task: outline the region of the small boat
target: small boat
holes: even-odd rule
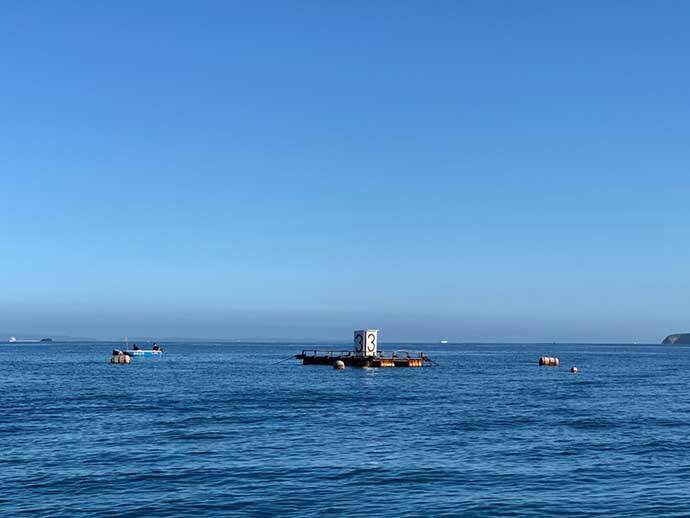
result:
[[[161,349],[156,350],[152,349],[148,350],[140,349],[133,349],[131,350],[125,350],[124,354],[131,357],[141,357],[148,358],[161,357],[163,352]]]
[[[123,352],[126,355],[131,357],[158,358],[162,357],[163,350],[155,341],[153,344],[151,349],[142,349],[135,344],[134,343],[130,349],[127,336],[126,338],[125,336],[126,348]]]

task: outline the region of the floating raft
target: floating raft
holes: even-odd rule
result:
[[[432,360],[423,353],[419,352],[405,351],[394,351],[390,353],[380,352],[372,356],[367,356],[357,355],[351,351],[345,351],[323,350],[314,349],[312,350],[303,350],[301,354],[294,355],[296,359],[302,360],[303,365],[328,365],[332,366],[338,361],[342,361],[346,366],[357,367],[370,367],[374,368],[395,367],[422,367],[426,364],[433,364]]]

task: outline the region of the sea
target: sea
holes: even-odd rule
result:
[[[74,342],[45,344],[0,344],[0,516],[148,516],[421,516],[690,516],[690,347],[651,345],[506,344],[380,344],[380,349],[421,349],[438,364],[424,369],[334,369],[324,366],[303,366],[295,360],[281,361],[314,344],[254,343],[165,343],[161,360],[135,359],[130,365],[110,365],[111,350],[123,344]],[[560,357],[561,367],[538,367],[540,355]],[[325,347],[351,348],[343,344],[321,344]]]

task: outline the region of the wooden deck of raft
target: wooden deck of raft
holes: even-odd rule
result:
[[[432,362],[424,353],[420,353],[404,351],[396,351],[388,354],[381,352],[374,356],[357,356],[351,351],[333,351],[311,350],[303,350],[301,354],[296,355],[295,358],[303,361],[303,365],[328,365],[332,366],[339,360],[349,367],[371,367],[375,368],[396,367],[423,367],[425,363],[431,364]]]

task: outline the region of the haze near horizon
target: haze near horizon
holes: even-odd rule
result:
[[[367,326],[381,328],[383,340],[659,342],[667,333],[690,330],[687,232],[689,215],[690,72],[683,66],[690,40],[686,27],[690,4],[667,2],[579,2],[568,5],[545,2],[353,2],[348,4],[264,2],[80,2],[33,3],[6,1],[0,23],[2,81],[0,85],[0,200],[4,209],[0,224],[0,328],[11,332],[112,338],[138,336],[348,339],[353,329]]]

